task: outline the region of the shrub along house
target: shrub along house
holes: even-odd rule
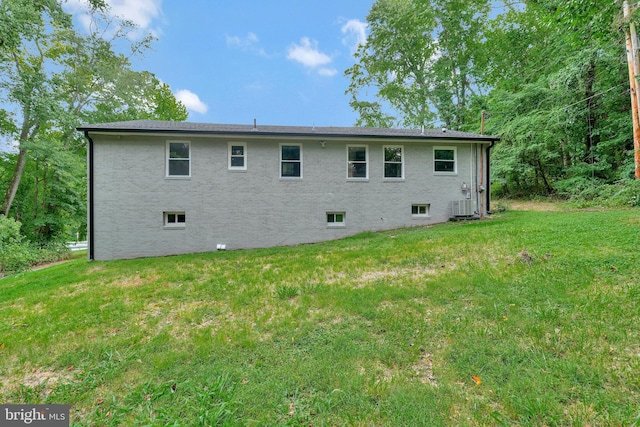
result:
[[[144,120],[79,126],[88,140],[89,208],[89,258],[99,260],[156,256],[230,249],[266,247],[326,241],[362,232],[424,225],[447,221],[452,217],[481,217],[487,213],[489,205],[489,150],[498,138],[448,130],[422,130],[326,127],[235,125],[149,121]]]

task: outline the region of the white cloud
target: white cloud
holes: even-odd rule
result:
[[[133,22],[143,29],[149,29],[153,20],[159,17],[161,13],[161,6],[162,0],[107,0],[106,2],[111,6],[111,10],[114,16],[119,16],[132,21]]]
[[[185,89],[175,91],[175,97],[184,104],[187,109],[197,113],[204,114],[208,111],[208,107],[205,103],[201,101],[197,94]]]
[[[250,51],[256,53],[261,56],[268,57],[268,56],[264,49],[255,46],[259,43],[259,39],[255,33],[250,32],[245,36],[232,36],[226,35],[226,43],[227,47],[237,49],[244,51]]]
[[[344,24],[341,29],[342,33],[346,35],[342,40],[344,45],[349,46],[353,54],[360,45],[366,44],[366,29],[369,25],[365,22],[363,22],[356,19],[351,19]]]
[[[287,58],[300,63],[309,68],[313,68],[331,63],[332,61],[331,57],[321,52],[317,48],[317,41],[312,41],[307,37],[302,37],[300,45],[293,43],[288,50]]]
[[[157,36],[160,31],[151,24],[162,15],[162,0],[105,0],[106,5],[109,7],[109,15],[115,17],[128,20],[134,23],[138,27],[140,31],[131,35],[134,38],[142,36],[145,32],[150,32]],[[65,0],[63,6],[66,11],[76,16],[85,30],[89,30],[91,22],[90,16],[88,12],[89,8],[89,4],[87,0]]]
[[[339,72],[334,68],[325,68],[323,67],[318,70],[318,73],[323,76],[330,77],[334,76]]]
[[[232,36],[226,35],[226,43],[228,47],[244,49],[250,48],[253,45],[259,41],[258,36],[254,33],[250,32],[244,37],[236,36]]]

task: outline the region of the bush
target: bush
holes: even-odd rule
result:
[[[602,206],[603,207],[640,207],[640,180],[623,180],[613,184],[593,184],[588,186],[576,187],[574,194],[566,193],[570,202],[580,207]]]
[[[0,215],[0,251],[6,246],[20,243],[22,237],[20,231],[21,224],[13,219],[7,217],[3,215]]]
[[[20,232],[21,223],[0,214],[0,276],[4,275],[8,273],[22,271],[32,266],[44,263],[57,261],[68,257],[69,251],[64,244],[56,243],[40,246],[29,241],[25,241]]]

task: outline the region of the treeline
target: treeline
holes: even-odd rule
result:
[[[351,105],[359,114],[359,126],[445,126],[453,129],[480,132],[484,118],[484,132],[502,137],[492,152],[492,179],[494,195],[520,197],[550,195],[587,202],[592,201],[602,204],[640,206],[640,184],[634,180],[633,137],[625,43],[625,29],[639,18],[637,7],[632,1],[630,19],[623,16],[623,1],[597,0],[534,0],[497,2],[488,0],[377,0],[368,15],[369,38],[356,54],[358,62],[345,72],[351,79]]]
[[[174,97],[169,87],[161,82],[151,72],[132,70],[131,60],[145,53],[154,41],[151,35],[141,36],[140,31],[132,22],[111,17],[106,1],[91,0],[84,14],[86,27],[74,28],[71,15],[64,10],[60,0],[1,0],[0,5],[0,137],[10,145],[11,149],[0,152],[0,194],[4,195],[0,215],[0,273],[59,256],[65,256],[63,241],[86,237],[86,141],[74,128],[83,123],[141,119],[183,120],[187,118],[186,108]]]

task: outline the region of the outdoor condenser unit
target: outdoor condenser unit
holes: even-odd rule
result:
[[[462,199],[464,200],[453,201],[452,203],[453,217],[462,217],[473,216],[475,213],[475,201],[470,199]]]

